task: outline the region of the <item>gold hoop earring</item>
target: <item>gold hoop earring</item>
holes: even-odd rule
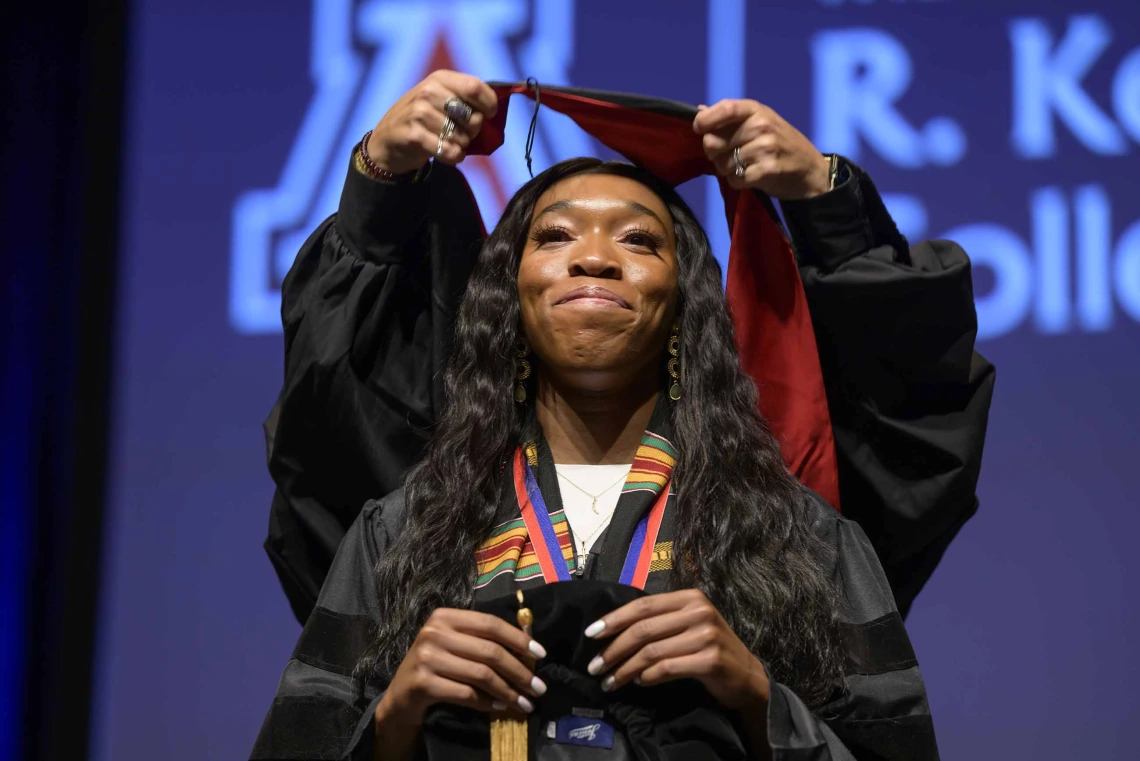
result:
[[[514,391],[514,398],[517,403],[522,404],[527,400],[527,393],[525,382],[531,375],[531,366],[527,358],[530,352],[529,344],[524,337],[520,337],[515,344],[516,362],[516,371]]]
[[[681,394],[681,389],[679,381],[680,375],[679,346],[679,326],[675,324],[673,334],[671,335],[667,345],[667,350],[671,357],[668,361],[667,366],[668,373],[672,380],[669,390],[669,398],[673,401],[679,401]]]

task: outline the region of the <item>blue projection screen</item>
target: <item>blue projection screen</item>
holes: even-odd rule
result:
[[[1124,759],[1138,755],[1124,734],[1140,718],[1135,647],[1140,509],[1136,495],[1140,374],[1140,7],[1132,0],[1026,2],[789,0],[782,9],[729,0],[703,2],[335,0],[138,0],[132,22],[117,391],[94,715],[95,757],[103,761],[233,759],[247,756],[299,631],[262,549],[271,494],[260,426],[281,384],[283,358],[278,311],[280,282],[302,240],[336,205],[350,148],[398,96],[436,66],[450,66],[488,79],[523,80],[644,93],[697,103],[748,95],[774,107],[826,151],[842,152],[870,170],[906,236],[956,238],[974,258],[981,349],[999,368],[977,516],[967,525],[914,607],[908,625],[924,672],[944,758]],[[526,175],[523,149],[529,109],[514,107],[503,150],[464,166],[489,224]],[[544,111],[534,152],[536,168],[599,149],[564,118]],[[719,199],[695,182],[684,192],[706,215],[718,254],[727,254]]]

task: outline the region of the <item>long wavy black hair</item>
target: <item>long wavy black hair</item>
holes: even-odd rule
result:
[[[629,164],[580,157],[559,163],[533,178],[514,195],[479,255],[458,312],[453,353],[444,375],[445,406],[424,458],[409,472],[405,485],[406,521],[403,533],[376,565],[381,622],[372,645],[356,669],[361,678],[386,680],[394,673],[429,614],[438,607],[469,607],[473,601],[476,547],[492,530],[504,482],[499,470],[533,420],[533,411],[513,401],[514,352],[520,326],[517,274],[536,202],[552,185],[577,174],[607,174],[632,179],[650,188],[664,201],[673,218],[677,246],[682,396],[669,406],[679,458],[673,471],[678,498],[672,575],[675,588],[700,588],[753,653],[766,662],[773,678],[790,686],[809,704],[818,705],[842,685],[843,661],[837,638],[835,593],[826,569],[829,549],[813,535],[811,500],[784,464],[777,441],[757,411],[757,387],[741,369],[719,268],[700,223],[674,189],[647,171]]]

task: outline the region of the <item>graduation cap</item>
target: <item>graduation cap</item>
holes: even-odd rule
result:
[[[515,626],[516,621],[545,646],[548,655],[536,664],[535,672],[549,687],[530,716],[486,714],[449,704],[437,704],[427,712],[421,735],[421,759],[438,760],[489,759],[493,761],[525,761],[529,758],[573,759],[607,757],[657,759],[684,757],[693,761],[704,759],[746,759],[747,752],[737,727],[699,681],[685,678],[646,688],[630,683],[609,694],[601,689],[599,678],[588,674],[588,662],[602,651],[609,641],[587,638],[583,632],[590,623],[645,594],[632,586],[606,581],[581,580],[543,585],[519,594],[474,603],[473,609],[496,616]]]
[[[804,483],[838,508],[839,504],[838,476],[834,441],[816,343],[807,302],[794,255],[770,198],[756,191],[738,191],[718,177],[731,237],[727,290],[742,365],[760,390],[759,408],[780,443],[787,467]],[[691,127],[698,110],[689,104],[644,96],[577,88],[541,86],[531,80],[525,83],[488,83],[500,99],[497,115],[486,122],[467,150],[468,155],[489,155],[503,144],[510,96],[518,93],[535,100],[535,116],[540,105],[566,115],[604,145],[675,186],[705,174],[715,175],[715,168],[704,153],[700,136]]]

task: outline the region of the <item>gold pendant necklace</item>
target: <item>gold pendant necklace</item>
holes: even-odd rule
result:
[[[564,474],[556,470],[557,474],[569,484],[584,494],[591,499],[591,509],[594,514],[598,516],[597,503],[599,498],[619,483],[623,483],[628,477],[628,471],[624,473],[616,480],[596,495],[586,490],[577,484]]]
[[[628,478],[628,471],[596,495],[587,491],[564,474],[556,470],[557,475],[579,491],[591,499],[591,511],[598,516],[597,502],[599,498],[619,483],[624,483]],[[576,568],[575,573],[580,576],[584,573],[586,561],[588,557],[587,544],[608,525],[608,521],[604,521],[597,529],[584,539],[578,538],[579,549],[576,553]]]
[[[589,553],[586,546],[610,524],[608,519],[600,525],[589,535],[583,539],[578,538],[579,549],[576,555],[577,560],[575,573],[580,576],[584,573],[586,561],[588,558]]]

